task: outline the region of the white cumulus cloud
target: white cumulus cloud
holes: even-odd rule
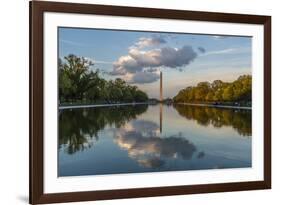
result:
[[[153,72],[149,72],[146,71],[142,72],[137,72],[133,74],[127,74],[125,78],[125,80],[129,83],[141,83],[139,84],[147,83],[151,83],[157,81],[160,77],[159,73]]]
[[[113,64],[113,70],[109,73],[112,75],[123,75],[127,82],[134,83],[149,83],[159,80],[159,75],[158,68],[169,68],[181,70],[184,69],[181,67],[188,65],[197,57],[197,54],[190,45],[186,45],[180,48],[168,47],[168,46],[157,48],[153,48],[149,50],[142,50],[142,48],[150,46],[163,44],[167,42],[163,38],[159,37],[154,37],[152,38],[140,38],[139,41],[129,48],[128,54],[120,57]]]
[[[148,47],[153,46],[155,46],[166,43],[166,41],[163,37],[159,36],[154,36],[152,37],[141,37],[138,42],[135,43],[133,47],[140,48]]]

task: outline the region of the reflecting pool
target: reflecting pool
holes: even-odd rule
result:
[[[251,167],[251,110],[218,108],[184,105],[133,105],[70,109],[59,110],[59,137],[58,142],[59,176],[73,176],[130,173],[210,169],[231,168],[238,168]]]

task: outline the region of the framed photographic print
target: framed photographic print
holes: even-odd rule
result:
[[[30,204],[36,204],[141,197],[263,189],[271,189],[271,16],[266,16],[142,8],[49,2],[30,1]]]

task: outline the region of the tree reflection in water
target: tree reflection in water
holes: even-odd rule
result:
[[[103,129],[107,126],[114,126],[118,128],[125,124],[127,122],[135,118],[146,111],[149,105],[139,105],[137,106],[122,106],[102,107],[91,109],[84,109],[62,110],[59,115],[59,149],[63,148],[67,153],[72,154],[78,151],[83,151],[84,149],[93,145],[93,141],[98,141],[98,132]]]
[[[180,104],[174,104],[174,108],[177,110],[179,114],[189,120],[195,120],[199,124],[205,126],[211,125],[215,127],[230,126],[234,128],[240,135],[250,137],[252,134],[252,121],[251,110],[233,109],[216,108],[199,106],[188,106]]]

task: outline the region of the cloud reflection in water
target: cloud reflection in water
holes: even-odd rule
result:
[[[133,159],[137,161],[139,165],[146,167],[153,168],[157,168],[162,167],[167,159],[172,158],[176,158],[180,157],[185,160],[191,159],[196,149],[195,145],[188,140],[182,137],[182,133],[179,132],[178,134],[166,137],[161,137],[158,124],[151,121],[141,120],[133,120],[129,125],[122,127],[115,131],[114,140],[117,145],[123,149],[128,151],[128,155]]]

